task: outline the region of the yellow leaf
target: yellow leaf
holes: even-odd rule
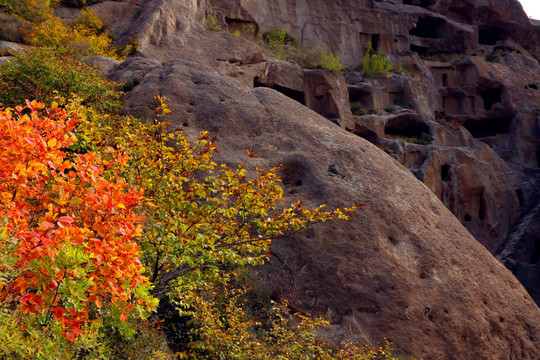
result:
[[[48,147],[50,148],[54,148],[56,146],[57,142],[56,138],[54,138],[50,139],[47,143]]]

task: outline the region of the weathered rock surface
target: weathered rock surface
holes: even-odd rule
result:
[[[103,56],[89,56],[84,59],[85,62],[94,66],[100,69],[103,73],[107,74],[117,67],[121,63],[120,61]]]
[[[340,56],[346,65],[359,65],[367,44],[371,41],[374,48],[386,54],[411,50],[421,53],[442,51],[446,52],[475,53],[479,47],[508,46],[528,50],[538,59],[540,55],[540,46],[537,42],[539,31],[529,20],[516,0],[467,0],[463,1],[447,0],[429,0],[425,1],[407,0],[366,0],[356,1],[292,0],[280,1],[270,0],[262,2],[254,0],[206,0],[207,7],[222,15],[223,22],[230,24],[241,22],[250,22],[263,29],[273,25],[284,28],[288,33],[297,37],[303,43],[311,46],[325,43],[329,45],[332,51]]]
[[[0,56],[9,56],[19,54],[29,50],[31,47],[29,46],[7,41],[0,41]]]
[[[368,202],[358,217],[348,222],[317,226],[292,238],[274,244],[270,279],[277,293],[288,296],[294,309],[327,314],[332,320],[328,335],[336,339],[350,338],[371,342],[389,337],[401,351],[421,359],[534,359],[540,356],[540,311],[516,279],[477,242],[431,192],[407,170],[368,142],[343,130],[300,104],[270,89],[249,87],[208,67],[186,61],[152,62],[145,59],[133,58],[124,63],[116,76],[120,78],[136,76],[140,82],[127,97],[126,111],[151,119],[155,105],[151,99],[157,93],[166,96],[173,112],[167,119],[174,127],[185,126],[188,136],[194,136],[203,128],[219,135],[220,160],[232,163],[246,160],[245,149],[251,146],[259,158],[252,165],[268,167],[278,163],[284,164],[281,175],[288,190],[288,199],[306,198],[309,206],[327,202],[330,206],[342,206],[358,202]]]
[[[516,240],[517,234],[530,234],[534,231],[515,231],[524,226],[519,219],[530,218],[539,191],[533,186],[540,175],[540,132],[538,121],[540,110],[540,69],[537,62],[540,57],[540,26],[530,21],[516,0],[432,0],[340,1],[330,2],[319,0],[303,1],[207,0],[199,2],[198,13],[213,13],[224,29],[234,30],[247,23],[262,31],[272,25],[282,28],[308,46],[326,44],[349,66],[359,65],[370,41],[374,49],[390,56],[394,64],[407,64],[415,77],[394,75],[388,79],[347,76],[350,103],[359,103],[371,114],[358,117],[351,123],[349,115],[341,111],[339,124],[376,144],[394,150],[393,155],[431,188],[481,243],[496,255],[525,268],[539,268],[534,256],[525,261],[523,257],[512,259],[506,244],[522,241],[533,253],[538,252],[535,239]],[[532,293],[540,293],[540,278],[537,270],[515,272]],[[324,115],[329,114],[323,100],[309,105],[307,92],[290,94],[287,90],[282,92]],[[527,224],[532,229],[538,226],[539,218],[534,216]],[[408,107],[415,112],[400,110]],[[407,140],[421,144],[406,144]]]
[[[125,40],[136,34],[140,45],[137,58],[129,59],[112,72],[115,79],[129,82],[126,110],[138,116],[153,117],[153,95],[166,95],[174,112],[169,119],[174,127],[184,126],[189,137],[204,129],[220,135],[221,160],[231,163],[245,161],[245,149],[251,147],[260,157],[253,165],[284,164],[282,175],[290,198],[302,198],[314,206],[324,202],[338,207],[361,201],[369,203],[359,218],[347,223],[316,227],[286,242],[275,243],[269,277],[276,292],[291,298],[295,309],[327,314],[332,321],[331,337],[376,341],[388,335],[402,351],[422,359],[536,359],[540,357],[540,311],[512,276],[476,242],[436,198],[440,199],[480,242],[514,272],[536,300],[540,303],[540,107],[539,26],[530,23],[515,0],[419,0],[355,1],[155,0],[142,3],[132,0],[121,2],[103,2],[92,7],[106,15],[117,38]],[[359,73],[335,75],[303,70],[291,63],[270,58],[253,42],[227,34],[205,31],[198,22],[203,13],[213,13],[229,32],[249,25],[262,30],[273,24],[311,46],[325,43],[349,65],[359,64],[369,41],[374,48],[389,55],[395,64],[407,64],[408,76],[366,77]],[[360,137],[387,149],[409,172]],[[411,172],[427,185],[427,189],[411,176]],[[118,22],[113,14],[123,14]]]

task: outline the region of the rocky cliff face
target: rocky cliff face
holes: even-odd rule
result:
[[[405,1],[241,0],[133,0],[95,4],[92,8],[107,21],[120,40],[138,35],[139,53],[111,71],[112,78],[135,85],[127,97],[126,111],[152,119],[155,93],[166,96],[174,112],[168,120],[176,127],[183,126],[191,137],[204,129],[220,135],[221,160],[230,163],[245,161],[245,149],[251,147],[261,157],[252,165],[267,166],[284,163],[282,174],[289,199],[307,199],[308,204],[338,206],[367,201],[368,206],[351,222],[315,227],[288,240],[275,243],[267,276],[277,295],[286,295],[295,309],[326,314],[332,322],[327,336],[373,342],[388,336],[403,352],[421,359],[536,359],[540,357],[540,310],[516,279],[489,252],[495,255],[514,272],[538,302],[540,282],[540,196],[540,106],[539,27],[530,23],[515,0],[409,0]],[[351,67],[359,65],[369,43],[408,71],[385,77],[367,77],[360,73],[333,74],[318,70],[303,70],[294,64],[269,57],[254,42],[225,33],[205,31],[198,21],[204,13],[213,14],[224,29],[232,32],[250,25],[262,32],[271,25],[284,29],[308,46],[325,43]],[[371,144],[386,148],[391,157]]]
[[[540,106],[539,27],[532,24],[515,0],[469,1],[419,1],[288,1],[208,0],[201,5],[202,11],[212,11],[225,27],[232,30],[250,24],[261,30],[273,25],[282,28],[306,45],[327,44],[349,66],[359,65],[369,43],[377,50],[390,56],[394,63],[412,69],[414,77],[393,75],[388,78],[367,78],[354,72],[346,75],[350,104],[360,104],[362,108],[377,115],[358,115],[353,118],[345,111],[329,111],[327,103],[340,104],[326,97],[335,95],[313,95],[309,89],[318,87],[306,77],[304,95],[296,94],[296,99],[305,98],[307,106],[371,142],[391,150],[395,158],[408,168],[433,191],[479,241],[513,270],[539,302],[540,272],[538,257],[540,241],[531,229],[538,227],[538,170],[540,163]],[[265,85],[297,91],[303,86],[274,82]],[[328,86],[319,93],[336,92],[339,86]],[[527,248],[527,257],[520,247]]]

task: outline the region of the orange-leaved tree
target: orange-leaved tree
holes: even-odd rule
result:
[[[77,140],[72,133],[79,120],[76,115],[70,116],[53,102],[49,110],[39,102],[28,102],[26,106],[0,110],[0,261],[0,306],[7,311],[17,310],[30,314],[39,314],[42,327],[52,323],[60,324],[65,337],[72,340],[78,337],[89,323],[99,322],[104,314],[122,321],[129,317],[142,317],[155,305],[148,293],[148,279],[142,275],[144,268],[139,260],[140,250],[135,240],[141,231],[141,224],[144,219],[135,213],[142,194],[122,180],[120,173],[129,156],[120,150],[108,149],[109,161],[103,161],[93,153],[75,154],[67,149]]]

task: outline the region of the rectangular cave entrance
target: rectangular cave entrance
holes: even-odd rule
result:
[[[506,40],[506,34],[504,30],[498,27],[490,27],[486,28],[479,28],[479,45],[495,45],[498,41]]]
[[[447,85],[448,87],[448,75],[447,73],[443,73],[442,76],[442,85],[446,87]]]
[[[471,134],[475,138],[479,138],[495,136],[509,133],[512,119],[511,117],[503,117],[499,118],[491,118],[479,120],[466,120],[463,125]]]
[[[227,25],[227,29],[229,33],[233,34],[237,34],[244,37],[252,40],[256,38],[258,34],[259,30],[259,26],[255,22],[251,21],[237,19],[225,17],[225,21]]]
[[[491,110],[494,104],[498,103],[502,103],[502,89],[500,88],[491,88],[481,91],[481,96],[484,102],[484,109],[487,110]]]
[[[422,46],[420,45],[410,44],[410,50],[416,53],[421,56],[427,56],[430,51],[429,47]]]
[[[348,90],[349,94],[349,101],[352,113],[355,115],[363,115],[367,112],[374,107],[374,102],[373,95],[371,92],[360,89],[351,86]]]
[[[409,35],[416,36],[421,38],[440,39],[446,39],[452,36],[452,32],[446,21],[444,19],[435,17],[419,17],[418,19],[417,26],[409,31]]]
[[[378,52],[380,49],[380,35],[378,34],[373,34],[371,37],[371,41],[372,49],[376,52]]]
[[[421,121],[414,116],[410,115],[391,118],[385,125],[385,130],[384,128],[385,135],[392,137],[398,137],[410,139],[415,139],[427,142],[431,142],[430,128],[427,124]]]

